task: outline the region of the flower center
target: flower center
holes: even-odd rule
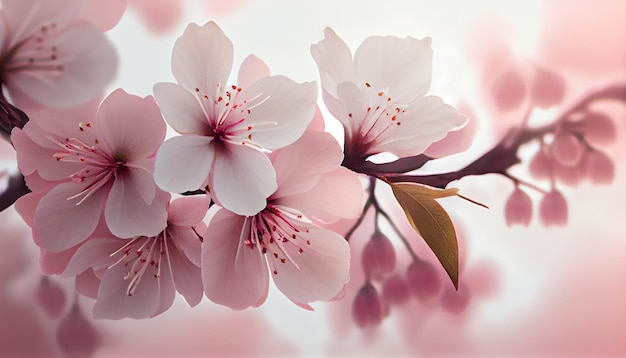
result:
[[[128,281],[127,295],[132,296],[144,276],[159,280],[161,272],[161,259],[164,254],[169,257],[167,242],[167,229],[154,237],[139,236],[132,239],[118,250],[110,255],[117,260],[107,268],[110,269],[118,265],[122,265],[129,270],[123,279]]]
[[[81,169],[69,176],[72,181],[79,183],[86,183],[86,186],[77,194],[67,199],[81,198],[77,204],[81,203],[92,194],[105,185],[118,174],[126,168],[127,160],[126,156],[122,153],[117,153],[112,157],[98,146],[99,142],[98,139],[94,139],[94,145],[89,145],[77,138],[67,138],[57,143],[61,146],[62,150],[52,155],[57,161],[67,163],[76,163],[81,164]],[[85,123],[79,123],[78,128],[79,132],[84,132],[93,128],[90,122]]]
[[[0,67],[4,73],[32,71],[45,71],[48,76],[63,76],[64,68],[57,46],[49,44],[58,26],[53,22],[42,26],[34,33],[25,37],[25,39],[15,44],[4,54],[0,60]]]
[[[259,244],[263,253],[274,259],[267,260],[274,275],[279,273],[279,264],[284,264],[288,262],[300,269],[290,254],[298,253],[302,254],[306,246],[310,245],[310,241],[303,236],[309,232],[309,225],[303,218],[302,214],[292,209],[280,206],[274,206],[268,203],[268,207],[255,216],[246,218],[246,221],[250,220],[250,236],[244,239],[245,245],[252,248]]]
[[[205,135],[213,137],[213,141],[217,143],[229,143],[249,146],[258,149],[262,149],[261,146],[253,141],[254,132],[268,127],[275,126],[276,122],[257,123],[251,124],[249,118],[255,107],[267,99],[260,97],[249,99],[244,98],[242,94],[242,88],[234,85],[225,88],[219,83],[214,96],[210,96],[202,92],[199,88],[195,88],[196,95],[200,103],[207,122],[207,126],[205,130]]]
[[[374,143],[383,144],[391,136],[394,131],[393,129],[401,125],[400,119],[405,111],[406,106],[395,103],[392,98],[386,95],[384,89],[375,93],[370,84],[366,82],[366,93],[370,94],[368,97],[371,103],[367,108],[362,119],[357,118],[355,122],[358,126],[354,132],[355,138],[351,138],[351,145],[350,152],[355,155],[365,157],[374,153],[369,153],[368,150]],[[352,112],[347,115],[352,118]]]

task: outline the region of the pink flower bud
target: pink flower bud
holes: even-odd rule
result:
[[[524,81],[519,73],[513,70],[509,70],[498,77],[494,83],[492,89],[492,93],[493,99],[498,110],[503,111],[509,111],[515,109],[520,106],[526,95],[526,87]]]
[[[583,119],[585,138],[590,144],[597,145],[604,145],[612,143],[616,138],[616,130],[615,125],[611,119],[611,118],[604,114],[596,112],[591,112]]]
[[[540,217],[543,225],[548,226],[554,225],[559,226],[563,226],[567,223],[568,215],[568,209],[566,200],[560,191],[553,189],[552,191],[544,196],[541,201],[539,211]]]
[[[409,266],[407,272],[407,282],[412,293],[415,297],[421,300],[429,299],[438,295],[441,289],[441,278],[435,268],[430,262],[422,260],[414,260]]]
[[[356,295],[352,308],[353,318],[358,326],[362,328],[369,326],[376,326],[380,324],[385,316],[385,309],[376,289],[368,280]]]
[[[574,187],[581,183],[583,179],[587,176],[586,169],[587,154],[584,151],[577,164],[572,166],[567,166],[555,161],[553,169],[554,178],[561,183]]]
[[[559,133],[554,139],[550,146],[551,152],[554,158],[561,164],[567,166],[572,166],[577,164],[582,154],[581,144],[578,138],[569,133]]]
[[[505,206],[505,215],[507,226],[511,226],[517,224],[528,226],[530,223],[532,216],[533,207],[531,198],[517,186],[516,187],[508,199]]]
[[[586,174],[591,179],[592,183],[597,185],[602,184],[609,184],[613,181],[615,173],[614,163],[609,156],[602,152],[597,150],[593,150],[588,153],[586,163]]]
[[[406,281],[398,274],[395,274],[390,277],[386,279],[383,285],[382,291],[382,295],[383,301],[392,305],[399,305],[403,304],[409,300],[411,293]]]
[[[394,271],[396,262],[395,250],[390,240],[383,234],[379,232],[375,232],[369,241],[365,246],[362,253],[362,266],[366,277],[376,280],[382,280]]]
[[[43,276],[37,290],[37,301],[47,314],[51,317],[57,317],[62,313],[66,303],[66,294],[62,287],[57,282],[52,280],[48,276]]]
[[[451,287],[444,289],[441,299],[441,304],[444,310],[452,314],[459,314],[466,310],[469,305],[471,299],[470,292],[466,287],[460,286],[458,291]]]
[[[555,72],[540,68],[537,68],[532,84],[531,93],[532,101],[536,107],[547,108],[556,105],[562,102],[565,92],[565,82],[562,76]]]
[[[92,325],[83,315],[77,304],[74,304],[69,313],[61,320],[57,329],[57,340],[61,349],[67,357],[91,357],[99,344],[99,337]]]
[[[552,169],[552,160],[544,149],[540,147],[540,149],[533,157],[530,162],[529,167],[529,171],[531,175],[537,179],[548,179],[551,177]]]

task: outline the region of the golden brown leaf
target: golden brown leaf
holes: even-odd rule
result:
[[[413,183],[389,183],[396,198],[403,209],[410,224],[423,238],[434,253],[448,274],[454,285],[458,290],[458,245],[454,226],[448,214],[435,199],[457,195],[458,189],[454,188],[446,189],[439,189]]]

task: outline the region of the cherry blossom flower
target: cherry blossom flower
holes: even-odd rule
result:
[[[319,300],[328,301],[340,294],[348,279],[350,254],[347,242],[335,232],[322,228],[310,220],[330,222],[343,218],[357,217],[363,201],[363,190],[355,175],[340,165],[342,157],[339,145],[327,132],[306,132],[300,140],[285,148],[272,153],[272,161],[276,169],[278,188],[268,199],[267,206],[253,216],[242,216],[221,208],[215,210],[206,230],[202,247],[202,273],[205,292],[208,298],[217,303],[239,310],[252,306],[259,306],[265,301],[268,291],[270,273],[277,288],[291,300],[300,306],[311,309],[308,303]]]
[[[125,317],[136,318],[144,318],[153,317],[169,309],[173,303],[176,290],[182,294],[190,306],[195,306],[201,301],[203,294],[200,267],[201,236],[197,233],[205,230],[205,225],[202,221],[206,213],[210,199],[204,196],[183,197],[175,199],[169,204],[167,224],[158,235],[150,236],[137,236],[130,240],[117,238],[104,230],[100,230],[78,247],[67,265],[64,275],[76,276],[92,268],[101,280],[93,310],[94,318],[120,319]]]
[[[317,92],[314,82],[299,84],[283,76],[270,76],[266,65],[255,57],[248,57],[239,70],[238,85],[226,86],[233,59],[233,47],[231,42],[214,22],[210,22],[201,27],[191,23],[174,45],[172,60],[172,70],[178,83],[157,83],[154,88],[155,96],[166,120],[171,127],[182,135],[168,139],[157,152],[155,172],[156,183],[163,189],[172,192],[183,192],[203,188],[208,184],[213,199],[229,210],[242,215],[254,215],[266,206],[266,198],[276,190],[275,172],[269,160],[261,150],[274,150],[290,144],[301,136],[314,115]]]
[[[65,108],[81,104],[98,95],[113,78],[117,69],[117,57],[114,47],[94,24],[76,19],[84,0],[3,0],[0,19],[0,74],[13,103],[20,108],[32,108],[44,106],[58,108]]]
[[[345,132],[345,150],[347,158],[362,159],[378,153],[389,152],[399,157],[406,157],[420,154],[432,143],[445,137],[448,132],[465,124],[466,118],[458,114],[456,110],[435,96],[426,96],[431,80],[431,62],[432,52],[429,38],[419,40],[409,37],[402,39],[389,36],[385,37],[373,36],[363,41],[353,57],[348,47],[330,28],[325,28],[325,39],[311,47],[312,54],[318,66],[323,90],[323,99],[328,109],[343,125]]]
[[[137,235],[157,235],[163,228],[166,218],[166,205],[170,195],[157,188],[152,176],[155,152],[165,136],[166,126],[152,97],[141,98],[127,93],[119,89],[107,97],[99,108],[94,122],[79,122],[82,118],[66,118],[62,121],[45,121],[31,120],[23,130],[15,129],[11,138],[17,150],[18,166],[26,177],[35,173],[43,179],[27,181],[34,193],[46,192],[37,205],[33,220],[33,233],[38,244],[46,251],[57,252],[66,250],[86,239],[94,231],[103,213],[103,219],[113,234],[123,238],[131,238]]]

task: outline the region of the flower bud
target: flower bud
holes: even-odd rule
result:
[[[572,166],[577,164],[582,154],[582,148],[579,139],[569,133],[559,133],[554,139],[550,146],[551,152],[554,158],[561,164],[567,166]]]
[[[529,167],[529,171],[532,176],[537,179],[548,179],[551,177],[552,169],[552,160],[544,149],[540,148],[538,152],[534,155],[530,162]]]
[[[510,111],[515,109],[520,106],[526,95],[526,87],[524,81],[519,73],[513,70],[509,70],[500,75],[493,84],[492,91],[493,100],[498,110],[503,111]]]
[[[50,317],[58,317],[62,313],[66,303],[66,294],[62,287],[57,282],[52,280],[48,276],[43,276],[37,290],[37,300],[39,304]]]
[[[591,179],[592,183],[597,185],[604,184],[609,184],[613,181],[615,173],[614,164],[610,157],[601,151],[593,150],[588,153],[586,163],[586,174]]]
[[[395,270],[396,260],[395,251],[392,243],[385,235],[377,231],[373,234],[371,238],[365,246],[362,253],[362,266],[366,277],[376,280],[381,280],[390,275]]]
[[[586,165],[587,155],[584,151],[577,164],[572,166],[567,166],[562,164],[558,162],[555,162],[553,168],[553,173],[555,180],[559,181],[559,182],[572,187],[578,186],[587,175],[586,170]]]
[[[368,280],[357,294],[353,303],[352,312],[353,318],[358,326],[362,328],[369,326],[376,326],[380,324],[385,316],[385,309],[376,289]]]
[[[386,279],[383,285],[382,291],[382,295],[383,301],[392,305],[399,305],[403,304],[409,300],[411,293],[406,281],[397,273]]]
[[[552,106],[557,105],[562,102],[565,92],[565,81],[562,76],[555,72],[540,68],[537,68],[532,84],[531,93],[532,101],[535,106],[543,108],[548,108]]]
[[[508,199],[505,206],[505,215],[507,226],[511,226],[517,224],[528,226],[530,223],[532,216],[533,207],[531,198],[517,186],[516,187]]]
[[[471,296],[470,295],[470,291],[464,285],[460,286],[458,291],[451,287],[446,288],[442,294],[441,300],[441,304],[444,310],[452,314],[459,314],[466,310],[469,305]]]
[[[412,262],[409,266],[407,272],[407,283],[412,293],[417,299],[424,300],[429,299],[439,294],[441,287],[441,278],[435,268],[430,262],[418,259]]]
[[[62,351],[68,357],[91,357],[99,345],[99,337],[92,325],[83,315],[78,305],[75,303],[69,313],[62,318],[57,329],[57,340]]]
[[[591,112],[583,119],[585,139],[592,145],[604,145],[612,143],[616,138],[616,130],[615,125],[611,119],[611,118],[604,114],[597,112]]]
[[[567,223],[568,215],[568,210],[567,203],[562,193],[555,189],[552,190],[552,191],[544,196],[541,201],[539,211],[541,222],[546,226],[556,225],[559,226],[563,226]]]

